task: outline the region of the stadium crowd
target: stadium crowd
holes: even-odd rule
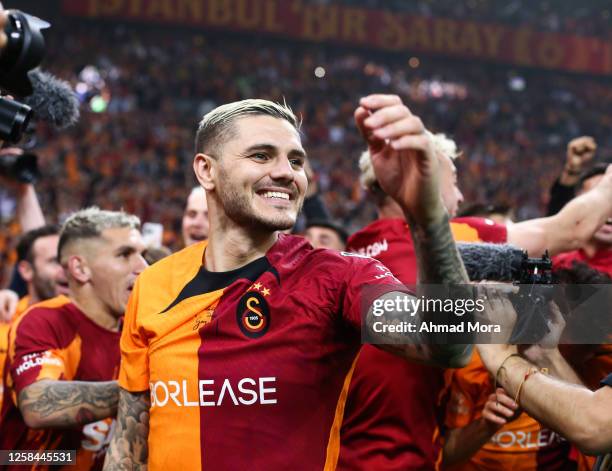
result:
[[[394,335],[374,339],[385,349],[361,345],[359,329],[371,328],[372,312],[361,313],[364,284],[375,285],[377,302],[418,282],[467,288],[469,280],[509,281],[505,275],[471,269],[466,253],[481,250],[477,265],[502,267],[508,244],[529,250],[530,256],[551,255],[554,277],[562,286],[612,284],[612,117],[612,88],[601,79],[427,58],[408,63],[408,58],[276,41],[167,29],[151,32],[140,27],[67,21],[49,34],[48,70],[72,83],[81,103],[81,122],[61,134],[40,122],[24,146],[37,152],[43,178],[34,186],[5,184],[0,195],[3,283],[22,281],[0,292],[0,359],[4,367],[0,405],[0,450],[75,450],[79,469],[204,469],[402,469],[603,470],[612,467],[611,401],[610,294],[594,313],[551,301],[545,333],[534,342],[483,342],[481,337],[445,344],[425,341],[398,347]],[[489,297],[485,309],[490,321],[522,324],[507,296],[483,287]],[[575,328],[588,315],[603,326],[589,345],[560,345]],[[420,14],[464,16],[448,1]],[[159,224],[158,245],[148,247],[143,222]],[[493,2],[474,2],[477,18],[487,20]],[[505,19],[518,23],[519,1]],[[560,20],[562,30],[583,32]]]
[[[514,208],[518,219],[532,218],[544,212],[548,189],[563,164],[564,146],[573,137],[584,133],[595,137],[600,146],[600,158],[610,158],[609,111],[612,99],[608,85],[595,79],[555,75],[552,87],[550,75],[473,63],[469,68],[425,58],[416,70],[406,66],[407,57],[392,56],[373,59],[364,53],[250,39],[247,48],[241,38],[172,32],[152,33],[126,26],[68,24],[50,37],[62,46],[46,60],[50,69],[82,90],[82,119],[75,129],[60,135],[49,135],[42,126],[35,137],[44,176],[37,189],[50,220],[61,220],[73,210],[95,203],[106,208],[121,206],[145,220],[159,222],[166,228],[164,244],[176,249],[181,216],[179,209],[185,188],[194,183],[189,173],[193,119],[220,103],[251,96],[288,101],[305,120],[304,133],[323,199],[334,217],[352,232],[371,219],[373,212],[357,182],[356,162],[361,142],[351,122],[351,107],[361,92],[394,91],[406,97],[414,110],[428,122],[431,129],[452,134],[465,156],[459,161],[460,178],[467,202],[502,202]],[[105,112],[91,112],[90,101],[97,95],[108,101]],[[2,213],[5,224],[11,215],[10,200]],[[325,77],[317,78],[313,72],[318,65],[325,69]],[[95,40],[102,34],[108,39],[103,45]]]

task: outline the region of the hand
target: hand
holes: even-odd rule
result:
[[[566,170],[567,170],[573,173],[579,173],[583,171],[586,166],[594,157],[597,146],[595,140],[589,136],[581,136],[570,141],[567,146],[567,151]]]
[[[22,195],[27,189],[31,184],[24,183],[5,176],[0,176],[0,183],[3,187],[7,189],[13,193],[18,197]],[[24,152],[21,148],[15,147],[7,147],[0,149],[0,159],[4,158],[4,156],[18,156],[23,154]],[[12,96],[6,96],[2,98],[7,98],[12,99]]]
[[[10,322],[15,314],[17,306],[19,299],[18,295],[13,290],[5,289],[0,291],[0,322]]]
[[[423,225],[438,221],[444,216],[445,211],[441,198],[438,181],[438,161],[432,147],[431,141],[420,118],[414,116],[397,95],[384,95],[378,94],[362,98],[354,114],[357,126],[368,145],[374,171],[378,182],[385,193],[396,201],[415,223]]]
[[[549,307],[550,317],[547,321],[549,332],[540,340],[539,344],[530,345],[525,348],[521,353],[526,359],[538,366],[545,366],[545,360],[551,357],[561,355],[557,348],[562,334],[565,328],[566,324],[565,320],[558,306],[554,301],[549,301]]]
[[[521,413],[519,407],[510,396],[507,395],[503,388],[497,388],[496,392],[490,395],[482,411],[482,416],[488,426],[495,431],[497,430],[518,417]]]

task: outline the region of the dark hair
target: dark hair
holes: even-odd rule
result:
[[[595,164],[590,168],[583,173],[581,175],[579,179],[578,186],[580,189],[584,185],[585,181],[595,176],[606,174],[605,173],[609,165],[612,165],[611,163],[601,162]]]
[[[346,244],[349,236],[348,232],[339,224],[333,221],[326,219],[313,219],[307,221],[305,229],[313,227],[320,227],[327,228],[333,230],[337,234],[344,244]]]
[[[92,239],[100,237],[105,229],[128,227],[134,229],[140,230],[140,221],[138,217],[121,211],[114,211],[102,210],[95,206],[80,210],[70,215],[61,228],[60,238],[58,246],[58,258],[62,264],[62,259],[63,251],[66,246],[74,241],[84,239]]]
[[[557,283],[574,284],[612,284],[612,278],[605,273],[597,270],[584,263],[575,260],[570,267],[566,267],[554,269],[553,275]]]
[[[497,204],[488,204],[479,202],[462,205],[457,214],[457,217],[488,217],[492,214],[497,214],[508,215],[512,209],[508,204],[501,203]]]
[[[28,231],[21,236],[16,249],[17,253],[17,261],[27,261],[33,264],[33,247],[36,241],[40,238],[59,234],[59,228],[55,225],[46,225],[39,228]]]

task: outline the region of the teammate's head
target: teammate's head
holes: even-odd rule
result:
[[[209,227],[208,214],[208,209],[205,190],[202,187],[198,186],[193,188],[187,200],[182,220],[182,234],[184,245],[188,246],[200,241],[205,240],[208,236]]]
[[[460,154],[457,150],[457,146],[455,142],[441,133],[435,134],[428,133],[432,142],[433,148],[439,160],[439,182],[441,195],[444,204],[451,218],[455,216],[460,205],[463,200],[463,196],[457,185],[457,173],[454,161]],[[365,150],[360,157],[359,166],[361,171],[360,180],[362,185],[373,197],[378,207],[393,206],[397,207],[396,213],[399,216],[403,215],[398,205],[394,202],[383,192],[378,183],[371,162],[371,158],[369,152]]]
[[[459,206],[463,201],[463,195],[458,187],[457,172],[454,161],[460,154],[457,149],[455,141],[449,138],[443,133],[431,134],[434,151],[438,157],[440,166],[439,179],[441,195],[445,206],[450,216],[454,217],[458,210]]]
[[[57,227],[52,225],[48,225],[27,232],[21,237],[17,246],[18,271],[27,284],[30,301],[33,303],[45,300],[66,292],[66,285],[57,286],[63,280],[62,269],[57,258],[57,250],[59,238],[59,231]]]
[[[65,269],[72,294],[80,293],[95,298],[106,311],[116,317],[122,316],[137,275],[147,266],[142,256],[145,246],[139,230],[140,222],[137,217],[123,212],[107,211],[92,207],[76,212],[68,218],[61,229],[58,251],[59,261]]]
[[[194,170],[201,185],[206,191],[211,225],[234,225],[248,228],[252,231],[272,231],[290,229],[295,223],[302,205],[307,185],[304,163],[306,156],[301,143],[298,119],[287,106],[264,100],[243,100],[218,107],[205,115],[199,125],[196,138],[196,155],[194,161]]]
[[[609,164],[603,163],[599,163],[594,165],[580,177],[578,188],[578,194],[581,194],[591,190],[603,179]],[[612,246],[612,218],[609,218],[605,224],[592,236],[592,241],[596,243],[608,246]]]
[[[307,222],[304,236],[314,248],[326,248],[341,251],[345,250],[348,237],[346,230],[338,224],[328,220],[312,220]]]

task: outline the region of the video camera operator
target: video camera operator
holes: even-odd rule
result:
[[[516,402],[531,416],[559,433],[575,444],[584,452],[592,454],[612,453],[612,375],[608,375],[602,382],[602,387],[594,392],[585,387],[552,377],[528,360],[520,356],[516,345],[502,344],[477,345],[481,358],[488,371],[497,379],[498,383],[510,395],[516,398]],[[497,314],[507,316],[510,321],[516,322],[516,312],[507,305],[506,312]]]

